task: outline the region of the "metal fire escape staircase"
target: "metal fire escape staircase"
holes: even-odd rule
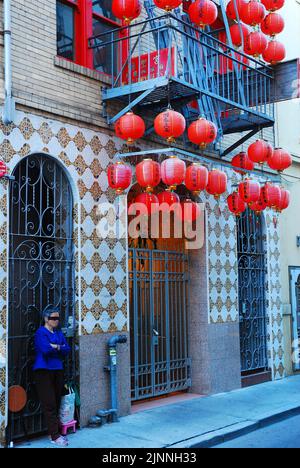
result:
[[[144,5],[147,16],[145,20],[92,37],[89,42],[91,49],[107,48],[110,52],[111,84],[102,90],[102,98],[108,121],[111,125],[127,112],[134,109],[140,115],[153,117],[169,105],[183,113],[188,122],[195,120],[200,114],[213,121],[218,126],[218,138],[221,139],[224,134],[249,132],[223,152],[224,156],[263,128],[274,126],[273,109],[271,93],[272,69],[255,59],[236,51],[232,44],[224,0],[219,0],[219,17],[223,25],[222,29],[226,36],[226,44],[215,37],[218,31],[210,30],[203,32],[191,24],[187,15],[178,9],[171,14],[160,14],[161,10],[156,8],[151,0],[145,0]],[[147,133],[151,133],[153,128],[150,124]]]

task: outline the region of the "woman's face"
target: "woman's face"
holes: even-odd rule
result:
[[[59,313],[57,312],[53,312],[47,320],[46,318],[46,323],[48,323],[51,327],[56,328],[58,327],[59,323]]]

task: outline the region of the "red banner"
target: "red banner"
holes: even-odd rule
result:
[[[165,48],[157,51],[132,58],[131,63],[131,83],[135,83],[147,80],[154,79],[166,75],[169,58],[169,49]],[[129,78],[128,63],[124,69],[122,83],[124,85],[129,84]],[[171,50],[171,75],[174,75],[174,47]]]

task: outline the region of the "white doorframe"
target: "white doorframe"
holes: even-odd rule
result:
[[[290,289],[290,295],[292,314],[292,346],[293,366],[294,370],[300,370],[300,348],[299,344],[300,334],[300,302],[298,305],[297,303],[296,284],[298,283],[300,288],[300,281],[298,281],[300,274],[300,266],[296,267],[289,267]]]

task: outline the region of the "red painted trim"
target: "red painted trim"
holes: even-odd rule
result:
[[[92,12],[92,0],[78,0],[78,10],[75,14],[75,41],[76,59],[76,63],[89,68],[93,68],[93,51],[88,48],[88,39],[93,35]]]

